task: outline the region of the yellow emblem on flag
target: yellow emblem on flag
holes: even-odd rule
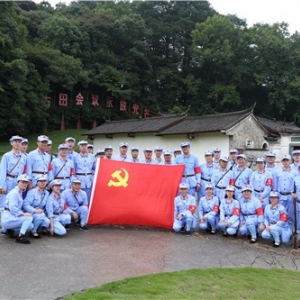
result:
[[[126,169],[122,168],[120,169],[122,170],[116,170],[113,174],[112,172],[111,176],[113,179],[117,179],[117,181],[111,180],[108,182],[108,186],[111,187],[111,186],[118,187],[122,187],[120,186],[126,187],[128,186],[127,181],[128,183],[129,175]],[[121,176],[122,173],[124,173],[124,177]]]

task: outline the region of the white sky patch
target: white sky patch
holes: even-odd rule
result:
[[[299,18],[300,4],[300,0],[287,0],[283,1],[275,0],[209,0],[212,7],[218,12],[225,15],[230,14],[234,14],[241,19],[246,19],[249,27],[256,23],[265,23],[269,24],[285,22],[289,24],[289,31],[291,34],[296,31],[300,32],[300,23]]]

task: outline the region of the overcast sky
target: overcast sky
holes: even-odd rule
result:
[[[222,14],[236,14],[239,18],[247,20],[247,24],[251,26],[256,23],[266,23],[271,24],[279,22],[285,22],[289,24],[289,32],[293,33],[296,31],[300,32],[300,20],[299,16],[300,10],[300,0],[209,0],[213,8],[217,11]]]
[[[215,10],[222,14],[236,14],[239,18],[247,20],[247,24],[251,26],[256,23],[265,23],[272,24],[278,22],[285,22],[289,24],[289,29],[290,33],[294,33],[296,31],[300,31],[300,0],[209,0],[209,1]],[[70,3],[70,0],[62,1],[64,0],[47,0],[53,6],[60,2]],[[37,0],[34,2],[41,2],[41,0]]]

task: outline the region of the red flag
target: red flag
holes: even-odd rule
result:
[[[174,209],[174,199],[177,194],[179,184],[182,178],[184,165],[167,166],[161,165],[150,165],[138,163],[132,163],[110,160],[98,160],[90,205],[90,209],[88,219],[88,224],[125,224],[150,226],[171,228],[173,223]]]

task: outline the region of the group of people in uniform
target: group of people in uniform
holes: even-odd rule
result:
[[[66,138],[64,143],[60,144],[56,156],[51,153],[52,142],[47,136],[43,135],[37,137],[37,149],[27,153],[28,140],[18,136],[11,137],[10,142],[13,149],[3,155],[0,165],[0,182],[1,198],[0,203],[2,234],[15,238],[16,242],[26,244],[31,243],[25,236],[26,231],[30,231],[30,236],[37,239],[41,238],[41,232],[62,235],[66,234],[72,221],[79,226],[79,230],[88,231],[86,224],[95,168],[97,159],[108,159],[136,163],[167,165],[185,165],[178,193],[174,201],[174,221],[173,228],[175,232],[184,232],[187,236],[199,224],[199,230],[207,230],[214,235],[218,230],[222,231],[224,236],[233,235],[248,235],[251,243],[256,243],[259,234],[263,238],[272,239],[275,247],[290,240],[295,218],[293,199],[297,199],[300,189],[300,150],[292,151],[292,158],[288,153],[282,157],[281,166],[275,165],[276,153],[269,152],[263,157],[257,157],[255,172],[247,166],[247,157],[236,149],[231,149],[228,157],[222,156],[219,147],[204,153],[205,163],[200,165],[198,157],[190,153],[190,142],[181,143],[180,148],[173,150],[165,150],[161,147],[143,149],[143,158],[139,158],[139,147],[132,147],[130,151],[127,141],[119,143],[119,154],[113,155],[113,147],[109,145],[93,154],[93,146],[82,140],[77,143],[80,152],[74,152],[76,140],[71,137]],[[299,214],[299,204],[297,204],[297,213]]]
[[[0,188],[1,192],[0,205],[2,234],[16,239],[16,243],[31,244],[25,235],[28,230],[32,238],[41,239],[41,233],[53,235],[65,235],[72,221],[83,231],[90,231],[87,226],[88,208],[95,164],[95,157],[88,149],[88,141],[78,141],[79,153],[73,150],[76,140],[71,137],[67,138],[64,143],[58,146],[58,153],[55,157],[51,152],[52,143],[48,136],[40,135],[37,139],[37,149],[27,153],[28,140],[18,136],[12,136],[10,140],[12,150],[3,155],[0,165]]]
[[[220,230],[224,236],[248,236],[251,243],[256,243],[259,235],[265,239],[272,239],[274,247],[278,247],[283,243],[289,243],[293,230],[299,230],[299,223],[296,223],[298,228],[294,228],[295,222],[300,216],[300,206],[298,198],[300,191],[300,150],[293,150],[292,155],[286,154],[282,156],[280,166],[275,165],[276,154],[272,152],[266,153],[265,157],[257,157],[256,162],[256,168],[254,172],[247,164],[247,158],[245,154],[239,154],[237,149],[231,149],[228,157],[221,156],[221,150],[217,148],[204,153],[205,163],[200,165],[197,157],[190,154],[190,143],[181,143],[182,155],[175,159],[175,163],[184,163],[186,167],[183,176],[182,181],[179,185],[179,194],[174,201],[174,221],[173,228],[175,232],[183,232],[187,235],[191,235],[191,229],[196,228],[199,223],[199,230],[206,230],[213,234]],[[294,200],[296,204],[296,211],[294,207]]]

